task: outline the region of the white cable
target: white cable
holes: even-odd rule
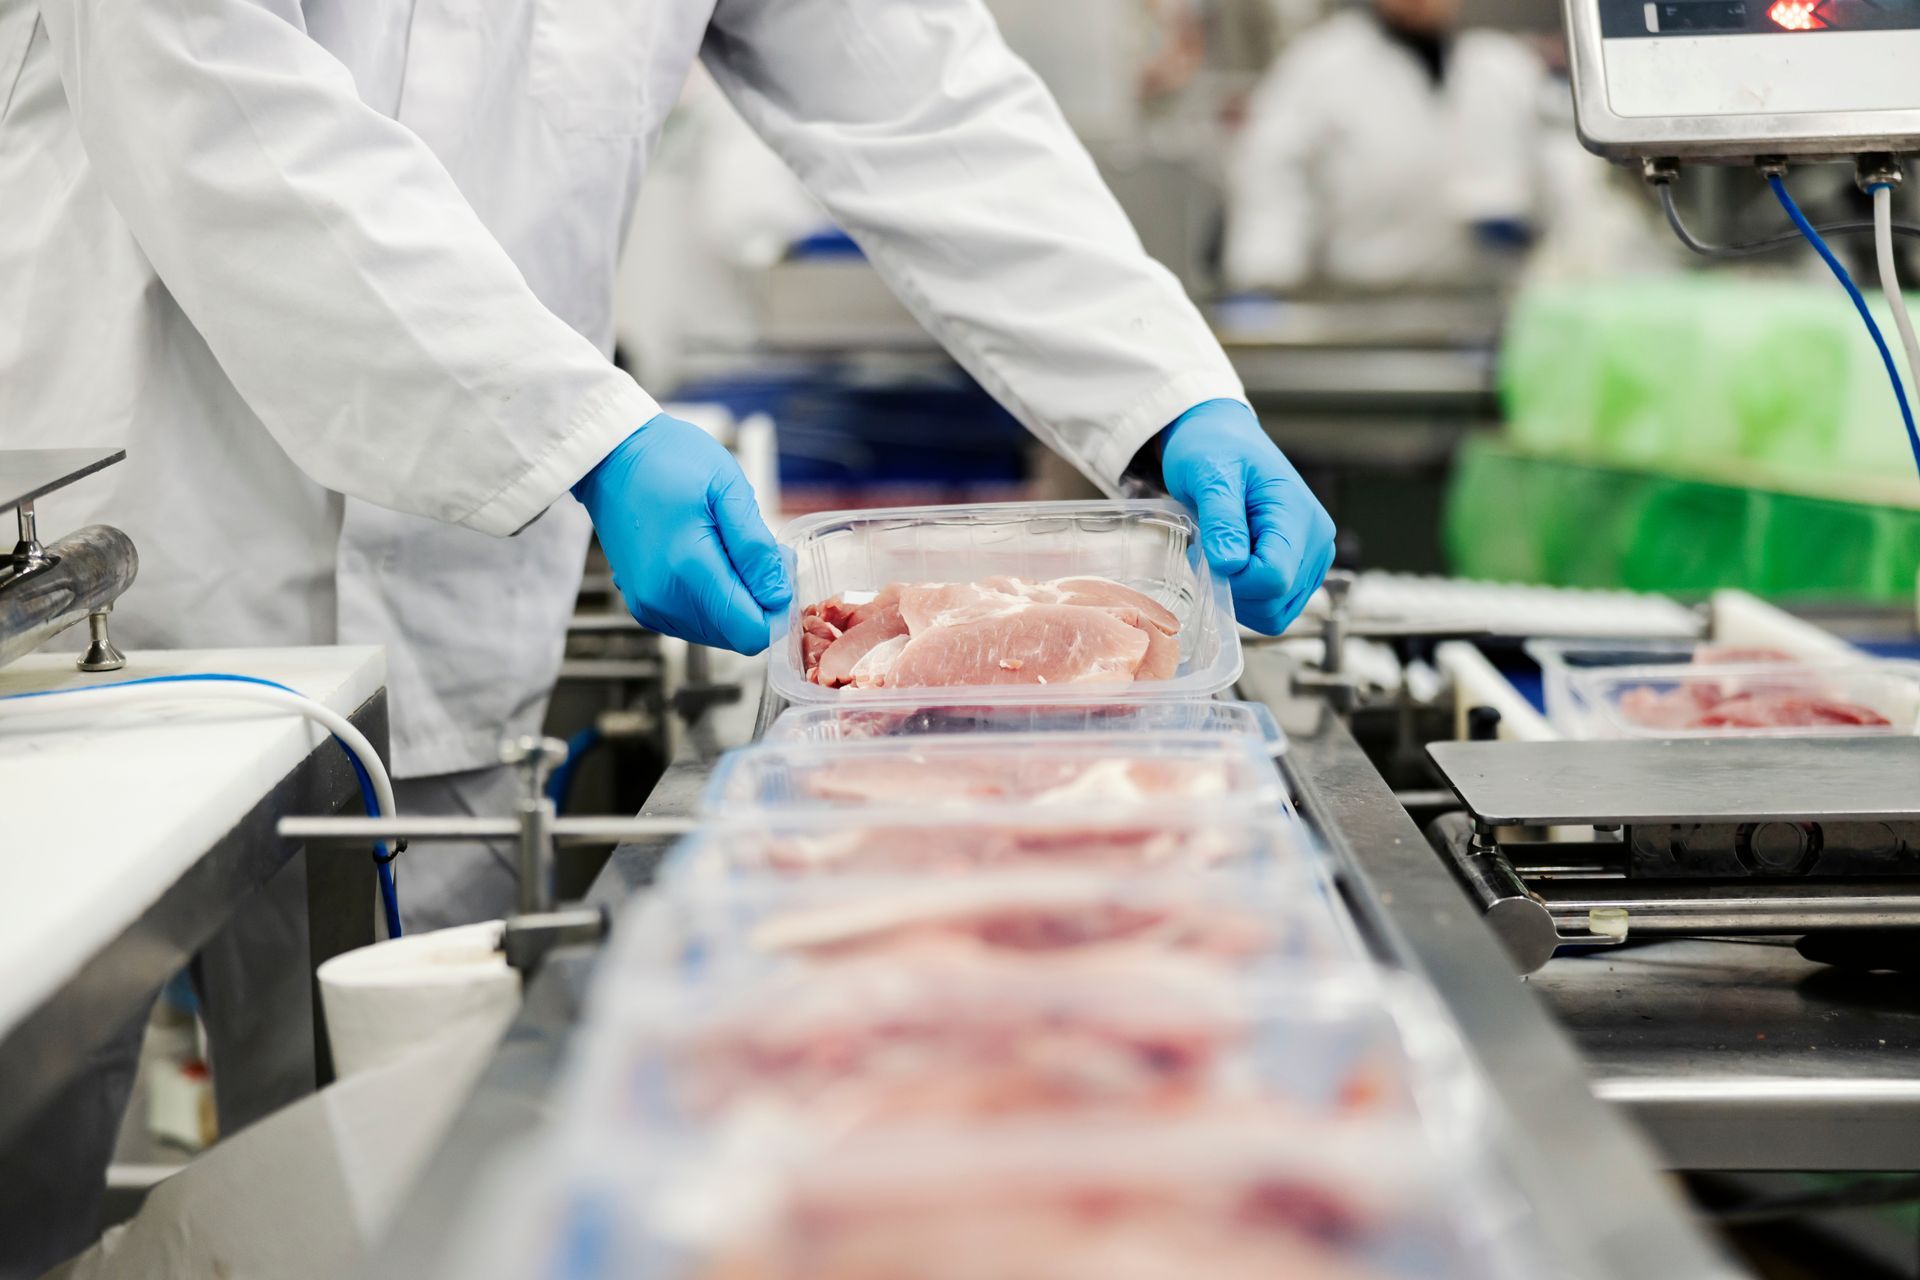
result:
[[[1892,187],[1883,184],[1873,187],[1873,197],[1877,252],[1881,285],[1888,302],[1905,349],[1910,385],[1915,394],[1920,395],[1920,346],[1898,278],[1892,230]]]
[[[0,720],[41,716],[65,716],[80,708],[110,710],[127,706],[211,699],[253,702],[275,706],[314,721],[340,740],[358,759],[370,776],[383,817],[397,816],[397,806],[390,776],[373,745],[346,717],[323,704],[299,694],[258,685],[220,682],[184,683],[67,689],[43,696],[0,698]]]

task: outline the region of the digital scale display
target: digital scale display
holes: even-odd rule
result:
[[[1805,32],[1920,30],[1920,0],[1601,0],[1603,35],[1608,38],[1650,38]]]

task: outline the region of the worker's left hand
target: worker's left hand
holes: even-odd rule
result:
[[[1267,634],[1279,634],[1298,616],[1332,565],[1336,526],[1293,466],[1269,438],[1246,403],[1224,399],[1205,402],[1182,415],[1162,433],[1162,470],[1168,492],[1194,512],[1200,524],[1202,549],[1214,571],[1229,580],[1239,622]]]

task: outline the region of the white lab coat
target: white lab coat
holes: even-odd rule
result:
[[[397,773],[444,773],[490,763],[502,732],[527,728],[555,674],[589,528],[566,488],[657,410],[653,399],[608,363],[615,257],[660,126],[696,55],[934,334],[1035,432],[1108,487],[1151,434],[1198,400],[1243,394],[1229,364],[1171,275],[1150,261],[1036,78],[1007,51],[976,0],[0,0],[0,447],[124,443],[128,462],[42,505],[47,532],[99,517],[126,527],[142,551],[142,575],[118,613],[122,641],[140,646],[379,642],[389,648]]]
[[[1475,222],[1509,219],[1537,221],[1543,211],[1540,107],[1547,70],[1522,42],[1499,32],[1467,31],[1456,37],[1443,86],[1438,90],[1421,62],[1366,13],[1337,14],[1296,40],[1276,62],[1250,102],[1248,121],[1231,160],[1226,274],[1232,288],[1290,290],[1310,281],[1365,289],[1467,285],[1488,282],[1497,264],[1474,239]]]

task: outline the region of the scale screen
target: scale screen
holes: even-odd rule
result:
[[[1865,151],[1920,152],[1920,0],[1566,0],[1577,112],[1583,136],[1591,147],[1609,155],[1741,160],[1760,155],[1844,157]]]
[[[1920,30],[1920,0],[1602,0],[1603,35],[1609,39],[1690,37],[1705,34],[1764,34],[1857,31]]]

